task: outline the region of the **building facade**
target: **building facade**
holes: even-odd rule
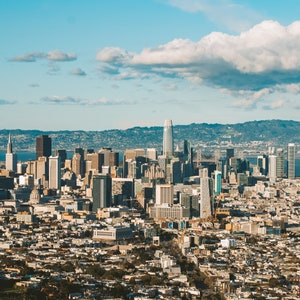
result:
[[[98,174],[93,176],[93,181],[92,179],[93,185],[92,189],[93,207],[93,212],[97,212],[97,209],[100,208],[110,207],[111,206],[112,198],[112,179],[110,175],[108,174]]]
[[[173,129],[172,120],[165,120],[164,124],[163,139],[163,155],[168,157],[173,156],[174,147],[173,140]]]
[[[289,143],[287,149],[287,173],[288,179],[295,179],[295,144],[293,143]]]
[[[12,145],[11,138],[10,134],[9,134],[7,146],[6,157],[6,166],[5,164],[6,170],[16,172],[17,170],[17,156],[13,151]]]
[[[36,161],[39,157],[43,157],[43,156],[47,157],[51,156],[52,150],[52,145],[51,138],[47,135],[41,135],[36,138]]]

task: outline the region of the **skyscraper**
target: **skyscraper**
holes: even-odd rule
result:
[[[200,182],[200,218],[204,218],[203,219],[207,218],[211,216],[213,212],[212,191],[212,182],[211,178],[208,177],[208,171],[206,168],[201,170],[201,173],[199,170]]]
[[[48,158],[45,156],[41,156],[43,157],[39,157],[36,161],[32,162],[34,163],[33,170],[34,178],[36,179],[36,183],[46,186],[48,180],[49,170]]]
[[[173,129],[172,120],[165,120],[164,124],[163,141],[163,155],[168,157],[173,156],[173,151],[174,147],[173,142]]]
[[[289,179],[295,179],[295,144],[293,143],[289,143],[287,149],[287,174]]]
[[[188,177],[193,175],[193,149],[191,146],[190,142],[186,140],[184,140],[183,149],[184,160],[183,169],[183,177]]]
[[[81,155],[78,153],[74,153],[73,157],[72,158],[72,171],[77,175],[75,176],[79,176],[83,177],[84,176],[83,163],[84,162]]]
[[[13,152],[11,140],[11,138],[10,134],[9,134],[7,146],[6,157],[6,170],[11,171],[17,172],[17,155],[14,153]]]
[[[218,195],[221,193],[222,189],[222,172],[217,170],[215,170],[214,173],[214,192],[217,196]]]
[[[61,166],[60,157],[58,156],[50,156],[49,159],[49,189],[53,189],[60,190],[61,184]]]
[[[277,156],[276,161],[276,175],[278,178],[282,178],[284,175],[284,153],[283,149],[279,148],[276,153]]]
[[[36,160],[38,160],[38,158],[43,156],[47,157],[51,156],[52,150],[51,138],[47,135],[41,135],[36,138]]]
[[[156,148],[147,148],[146,153],[147,158],[151,160],[157,160],[157,152]]]
[[[275,155],[270,155],[269,158],[269,162],[268,173],[269,179],[271,182],[275,182],[277,177],[277,168],[276,164],[277,160],[277,156]]]
[[[65,161],[67,158],[67,151],[64,149],[57,149],[59,150],[55,150],[55,156],[59,156],[60,158],[61,166],[63,169],[65,162]]]
[[[263,155],[259,155],[257,158],[257,165],[259,166],[261,174],[263,175],[267,175],[268,173],[269,162],[268,161],[268,156],[264,154]]]
[[[93,206],[93,212],[97,212],[97,209],[100,208],[110,207],[111,206],[112,198],[112,180],[110,175],[108,174],[99,174],[93,176],[93,186],[92,190]]]
[[[234,157],[234,149],[233,148],[229,148],[227,149],[226,150],[226,158],[228,162],[230,158]]]

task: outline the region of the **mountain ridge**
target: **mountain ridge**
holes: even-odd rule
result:
[[[285,120],[274,119],[270,120],[249,121],[242,123],[231,124],[207,123],[193,123],[185,125],[173,125],[174,144],[181,148],[184,139],[189,140],[195,149],[204,147],[215,148],[225,147],[231,144],[234,146],[256,143],[261,146],[266,146],[282,147],[286,146],[288,142],[300,143],[300,122],[292,120]],[[0,150],[5,152],[9,132],[11,135],[14,149],[24,151],[35,151],[35,140],[38,135],[47,134],[52,138],[52,149],[60,149],[73,150],[75,147],[92,148],[96,150],[105,147],[110,147],[117,151],[121,151],[132,148],[157,148],[158,150],[162,148],[163,126],[159,126],[145,127],[138,126],[126,129],[115,129],[99,131],[69,130],[52,131],[13,129],[4,129],[0,130]]]

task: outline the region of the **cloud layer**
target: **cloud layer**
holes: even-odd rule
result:
[[[277,86],[287,85],[291,87],[300,83],[300,20],[286,27],[274,21],[265,21],[238,35],[230,35],[218,32],[214,32],[195,42],[185,39],[176,39],[166,44],[151,48],[144,49],[139,53],[132,53],[120,48],[106,48],[97,53],[97,60],[102,63],[99,69],[111,75],[116,75],[121,79],[123,74],[129,74],[133,77],[137,77],[153,75],[184,78],[210,86],[227,89],[233,91],[243,90],[248,91],[256,91]]]
[[[11,58],[10,61],[17,62],[35,62],[40,59],[45,59],[51,61],[59,61],[64,62],[69,61],[73,61],[77,59],[77,55],[74,53],[65,53],[59,50],[52,50],[47,53],[41,52],[32,52],[22,55]]]
[[[71,72],[72,75],[81,76],[85,76],[87,75],[85,71],[84,71],[80,68],[75,68],[77,69],[73,69]]]
[[[223,27],[225,27],[235,32],[239,32],[247,29],[262,20],[262,18],[259,14],[243,4],[238,4],[233,2],[229,0],[165,0],[166,3],[172,6],[188,12],[195,13],[199,12],[204,14],[213,22]]]
[[[44,104],[61,105],[83,105],[102,106],[123,105],[135,104],[133,102],[129,102],[122,100],[118,99],[114,100],[110,100],[104,97],[94,100],[90,100],[79,98],[72,97],[68,96],[52,96],[48,97],[44,97],[40,99],[40,103]],[[37,103],[32,103],[35,104]]]

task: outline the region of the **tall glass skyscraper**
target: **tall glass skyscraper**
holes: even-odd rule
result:
[[[287,149],[287,174],[289,179],[294,179],[295,177],[295,144],[293,143],[289,143]]]
[[[44,156],[47,157],[51,156],[52,148],[51,138],[47,135],[41,135],[36,138],[36,160],[40,157]]]
[[[163,155],[168,157],[173,156],[173,151],[174,147],[173,142],[173,129],[172,120],[165,120],[164,124],[163,141]]]
[[[276,159],[276,175],[278,178],[282,178],[284,175],[284,152],[282,148],[278,148],[276,154],[277,158]]]
[[[112,198],[112,180],[110,175],[108,174],[99,174],[93,176],[93,186],[92,190],[93,206],[93,212],[97,212],[97,209],[100,208],[110,207],[111,206]]]

